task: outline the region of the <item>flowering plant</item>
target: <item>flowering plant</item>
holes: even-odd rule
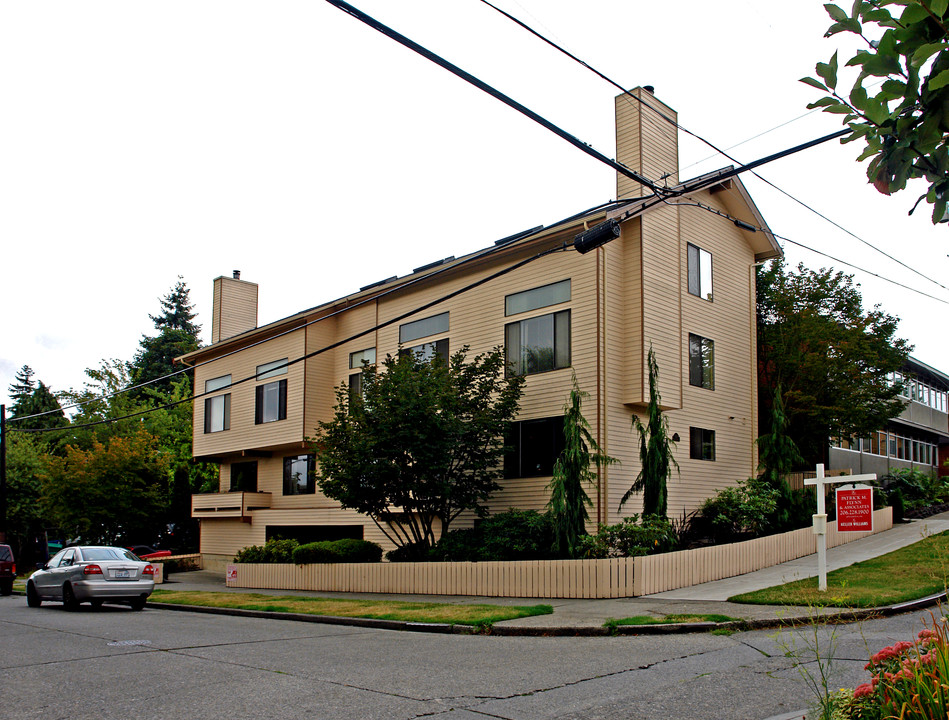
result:
[[[871,674],[870,681],[857,686],[852,693],[848,691],[836,694],[834,706],[844,711],[842,716],[855,720],[902,720],[940,718],[949,718],[949,643],[944,616],[937,621],[934,616],[929,626],[920,631],[914,642],[902,641],[882,649],[873,655],[865,667]]]

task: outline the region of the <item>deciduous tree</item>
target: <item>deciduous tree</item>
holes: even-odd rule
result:
[[[467,346],[452,355],[448,364],[437,356],[429,362],[410,352],[384,358],[380,367],[367,365],[362,370],[362,393],[352,392],[344,385],[337,388],[334,418],[321,424],[315,447],[319,464],[318,484],[325,495],[368,516],[398,546],[432,547],[438,520],[443,534],[462,511],[485,512],[484,503],[499,486],[504,445],[503,433],[516,414],[524,378],[516,375],[505,377],[505,357],[499,348],[467,360]]]
[[[949,190],[949,16],[947,0],[855,0],[849,13],[835,4],[824,4],[833,21],[825,36],[849,33],[859,36],[864,44],[844,65],[859,69],[855,80],[846,87],[840,87],[838,54],[815,68],[820,79],[808,77],[801,81],[829,94],[807,106],[843,116],[843,123],[851,129],[841,142],[861,141],[866,147],[858,160],[870,159],[866,174],[878,191],[887,195],[905,188],[909,179],[924,178],[929,184],[929,190],[917,200],[916,206],[924,198],[933,205],[932,218],[934,223],[945,219]]]
[[[765,434],[773,416],[772,405],[776,387],[783,387],[782,398],[787,417],[787,434],[793,439],[808,465],[825,461],[830,437],[860,437],[885,427],[887,420],[901,413],[903,403],[898,396],[900,388],[890,380],[889,373],[899,370],[911,349],[906,341],[895,336],[899,318],[884,313],[878,306],[864,311],[860,292],[852,277],[830,269],[810,270],[799,264],[796,270],[787,270],[783,262],[775,261],[768,267],[758,269],[757,304],[760,414]]]

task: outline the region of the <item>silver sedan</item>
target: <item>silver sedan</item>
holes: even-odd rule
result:
[[[97,609],[104,601],[129,603],[134,610],[142,610],[154,588],[155,566],[140,559],[130,551],[123,548],[104,546],[75,546],[62,549],[44,566],[31,575],[27,583],[27,602],[30,607],[39,607],[44,599],[61,601],[67,610],[75,610],[81,602],[89,602]]]

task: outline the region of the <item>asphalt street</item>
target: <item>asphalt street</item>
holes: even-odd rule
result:
[[[864,679],[863,667],[870,652],[916,634],[926,611],[816,630],[738,632],[727,636],[704,634],[608,637],[512,637],[437,635],[256,618],[232,617],[148,608],[139,613],[120,606],[65,612],[58,603],[30,610],[22,596],[0,597],[0,718],[93,718],[100,720],[139,718],[359,718],[464,720],[570,718],[668,718],[761,720],[805,709],[814,697],[801,671],[820,677],[813,651],[817,642],[822,654],[836,657],[830,672],[831,687],[852,686]]]

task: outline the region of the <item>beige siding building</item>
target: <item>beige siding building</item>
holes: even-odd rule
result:
[[[619,510],[619,501],[639,471],[638,439],[631,427],[632,415],[643,412],[649,396],[646,356],[651,345],[657,357],[663,406],[678,442],[675,456],[681,470],[668,484],[669,515],[691,510],[715,491],[754,474],[757,425],[754,264],[780,255],[779,247],[738,178],[725,170],[679,184],[675,113],[642,88],[617,98],[617,160],[631,169],[673,190],[662,200],[626,176],[618,174],[617,201],[559,224],[498,241],[483,251],[443,261],[257,328],[257,286],[236,277],[215,279],[212,344],[179,360],[195,367],[195,392],[205,393],[194,405],[194,457],[221,463],[220,492],[193,496],[193,516],[201,520],[201,551],[208,563],[227,562],[237,550],[277,535],[305,540],[362,537],[386,545],[385,537],[369,518],[341,508],[321,494],[311,478],[315,463],[307,441],[332,414],[336,386],[354,381],[364,358],[372,362],[403,347],[450,353],[467,344],[474,355],[501,345],[526,379],[519,417],[512,430],[514,448],[503,485],[490,504],[493,512],[513,507],[543,510],[572,373],[589,396],[583,410],[602,448],[622,463],[602,471],[597,487],[587,489],[594,501],[591,522],[615,522],[639,509],[637,499]],[[618,226],[618,238],[582,254],[572,247],[576,235],[610,221]],[[509,272],[417,313],[419,308],[505,270]]]

